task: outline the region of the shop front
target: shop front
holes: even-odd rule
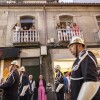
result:
[[[4,48],[0,48],[0,78],[4,78],[7,77],[8,74],[6,73],[9,73],[8,69],[12,60],[19,59],[20,49],[19,48],[9,47],[2,47]]]

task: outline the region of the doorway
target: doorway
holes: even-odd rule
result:
[[[37,81],[40,74],[40,59],[38,58],[24,58],[20,60],[22,61],[21,62],[22,66],[24,66],[28,75],[31,75],[29,74],[33,75],[34,80],[36,80]]]

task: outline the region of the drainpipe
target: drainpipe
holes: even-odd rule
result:
[[[44,23],[45,35],[45,45],[47,46],[48,35],[47,24],[47,18],[46,7],[45,4],[43,8],[44,14]],[[48,80],[48,71],[47,66],[46,62],[44,63],[46,66],[45,65],[45,70],[46,74],[45,72],[46,76],[45,74],[47,82]],[[47,57],[43,59],[41,60],[47,59]]]
[[[47,45],[48,36],[47,27],[47,19],[46,8],[44,4],[44,22],[45,34],[45,45]]]

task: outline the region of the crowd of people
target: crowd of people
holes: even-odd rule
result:
[[[10,66],[9,69],[10,72],[6,80],[4,82],[4,79],[0,85],[0,89],[3,89],[4,91],[3,95],[3,99],[1,100],[47,100],[46,93],[47,95],[46,86],[46,82],[44,78],[43,79],[43,75],[39,75],[39,79],[36,81],[34,80],[33,75],[28,75],[26,71],[24,66],[22,66],[19,68],[19,65],[17,61],[15,60],[13,61],[12,61]],[[19,69],[19,71],[17,70]]]
[[[13,28],[13,30],[18,31],[22,31],[27,30],[32,31],[36,29],[34,24],[28,28],[29,27],[25,26],[21,27],[20,23],[16,23]]]
[[[63,29],[70,30],[79,31],[79,28],[77,24],[75,23],[68,22],[65,27],[63,24],[57,23],[56,29]]]
[[[79,36],[80,34],[80,30],[77,24],[75,23],[68,22],[66,25],[66,26],[63,24],[57,23],[56,29],[59,31],[63,32],[65,34],[63,35],[68,35],[70,33],[74,33],[74,35]]]
[[[62,74],[61,69],[61,68],[59,65],[55,66],[55,70],[56,74],[55,79],[55,91],[57,100],[100,100],[100,69],[98,66],[96,58],[94,54],[90,51],[86,50],[86,46],[85,45],[84,40],[79,37],[73,37],[69,45],[69,49],[71,52],[76,58],[73,64],[71,74],[68,72],[67,71]],[[47,100],[47,95],[46,82],[42,75],[39,75],[39,79],[36,81],[35,81],[33,76],[32,75],[28,75],[26,71],[24,66],[19,67],[18,61],[14,60],[15,61],[12,61],[10,66],[9,69],[10,73],[5,81],[2,80],[2,83],[0,85],[0,89],[3,89],[4,91],[3,96],[3,100]],[[38,99],[34,99],[34,96],[38,97],[36,98]],[[19,72],[18,70],[19,68]]]

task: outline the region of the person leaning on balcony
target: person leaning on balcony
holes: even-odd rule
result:
[[[23,65],[20,69],[20,78],[19,91],[19,96],[20,94],[19,100],[29,100],[29,82],[28,75],[27,74],[24,66]]]
[[[79,36],[80,35],[79,30],[79,28],[77,24],[75,23],[73,23],[73,27],[72,28],[75,33],[75,36]]]
[[[70,31],[72,27],[71,24],[71,22],[68,22],[66,26],[66,30]]]
[[[36,29],[34,25],[31,25],[33,26],[29,28],[31,29],[28,30],[33,31]]]
[[[69,49],[71,52],[76,58],[76,60],[75,60],[72,68],[71,77],[71,100],[100,100],[100,92],[99,85],[100,87],[100,82],[98,81],[99,79],[97,71],[97,62],[96,58],[93,53],[87,50],[86,51],[84,40],[79,37],[73,37],[71,41],[70,40]]]
[[[18,23],[17,22],[13,28],[15,31],[20,31],[20,24]]]
[[[56,29],[61,29],[61,27],[60,23],[57,23]]]
[[[18,93],[19,79],[20,79],[18,70],[19,66],[18,61],[14,60],[15,61],[12,61],[10,66],[9,69],[10,73],[7,78],[5,82],[2,82],[4,83],[0,85],[0,89],[3,89],[4,91],[3,96],[3,100],[18,100]]]
[[[23,30],[28,30],[26,26],[25,27],[24,25]]]

